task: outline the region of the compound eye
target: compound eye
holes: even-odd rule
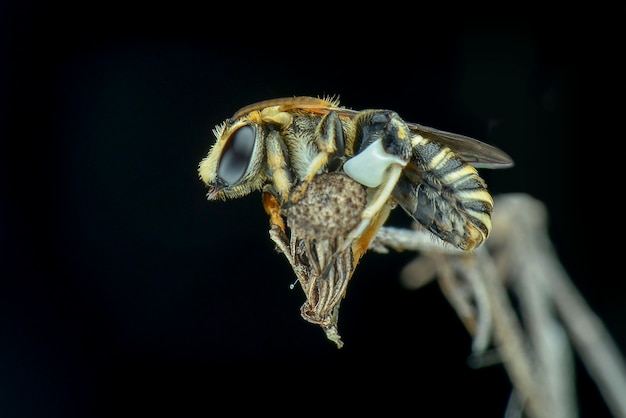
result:
[[[255,142],[256,133],[254,128],[249,125],[245,125],[235,131],[230,137],[223,150],[219,165],[218,166],[217,174],[227,185],[236,185],[243,177],[247,170],[251,160]]]

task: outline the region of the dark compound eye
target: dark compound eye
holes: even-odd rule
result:
[[[232,134],[224,148],[218,168],[217,173],[222,180],[229,185],[235,185],[241,180],[246,172],[250,162],[254,148],[255,138],[255,129],[249,125],[245,125],[237,130]]]

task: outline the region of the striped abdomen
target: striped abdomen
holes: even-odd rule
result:
[[[394,191],[393,196],[407,213],[423,226],[443,240],[463,250],[471,250],[479,246],[489,235],[491,228],[491,214],[493,207],[493,200],[486,188],[486,184],[475,168],[464,161],[447,146],[418,136],[414,146],[412,157]]]

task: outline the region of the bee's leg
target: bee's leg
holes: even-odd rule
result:
[[[262,194],[264,208],[270,219],[270,229],[275,229],[276,226],[286,237],[286,229],[284,221],[281,215],[281,205],[279,201],[270,191],[264,190]]]
[[[264,191],[262,195],[264,208],[270,219],[269,220],[270,227],[269,232],[270,238],[275,244],[279,252],[283,253],[293,267],[295,261],[291,254],[289,246],[289,240],[285,226],[284,220],[281,216],[281,208],[279,200],[270,192]]]
[[[324,167],[332,156],[340,158],[344,156],[345,150],[345,142],[342,124],[337,112],[332,111],[323,117],[316,129],[317,145],[319,152],[310,163],[305,176],[299,188],[292,194],[291,199],[294,203],[301,199],[305,192],[309,184],[322,167]]]
[[[285,143],[277,130],[269,132],[266,143],[266,153],[267,157],[268,173],[272,179],[272,183],[264,185],[262,196],[264,208],[269,217],[270,229],[270,236],[280,250],[289,258],[287,231],[284,220],[281,213],[282,205],[288,201],[289,192],[292,184],[293,177],[289,167],[287,148]]]
[[[268,169],[268,173],[272,179],[274,191],[285,203],[288,200],[289,192],[293,182],[293,176],[289,168],[290,164],[288,158],[287,147],[279,132],[275,130],[269,133],[266,144],[266,150]]]

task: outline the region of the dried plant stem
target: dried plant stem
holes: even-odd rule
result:
[[[477,308],[476,312],[479,323],[490,322],[489,336],[493,338],[493,342],[501,360],[508,373],[529,416],[537,418],[553,418],[558,417],[550,411],[549,405],[537,381],[532,350],[529,349],[529,342],[516,313],[512,306],[503,282],[498,276],[492,259],[485,249],[481,249],[471,256],[472,260],[471,266],[467,262],[460,264],[457,256],[453,262],[457,264],[458,274],[466,279],[470,285]],[[475,332],[473,348],[475,353],[479,355],[483,352],[476,353],[476,339],[485,340],[485,336]],[[480,345],[486,348],[487,341],[483,341]],[[487,314],[488,320],[481,317]]]
[[[590,309],[569,278],[557,257],[547,231],[547,211],[542,203],[523,193],[497,196],[493,220],[493,232],[486,244],[469,255],[435,239],[426,231],[385,227],[380,231],[370,249],[384,253],[388,248],[418,251],[420,256],[403,271],[402,281],[408,288],[418,288],[436,277],[444,293],[473,338],[473,352],[480,358],[492,344],[508,374],[515,391],[511,408],[521,405],[528,416],[534,418],[571,418],[578,415],[575,387],[574,355],[578,356],[594,380],[608,407],[615,417],[626,418],[626,367],[622,356],[602,322]],[[512,297],[518,302],[514,308]]]
[[[626,417],[626,365],[622,356],[600,319],[595,315],[577,290],[568,279],[560,265],[552,265],[555,269],[552,283],[556,306],[564,320],[564,324],[568,330],[572,343],[589,373],[596,382],[599,390],[616,417]]]

